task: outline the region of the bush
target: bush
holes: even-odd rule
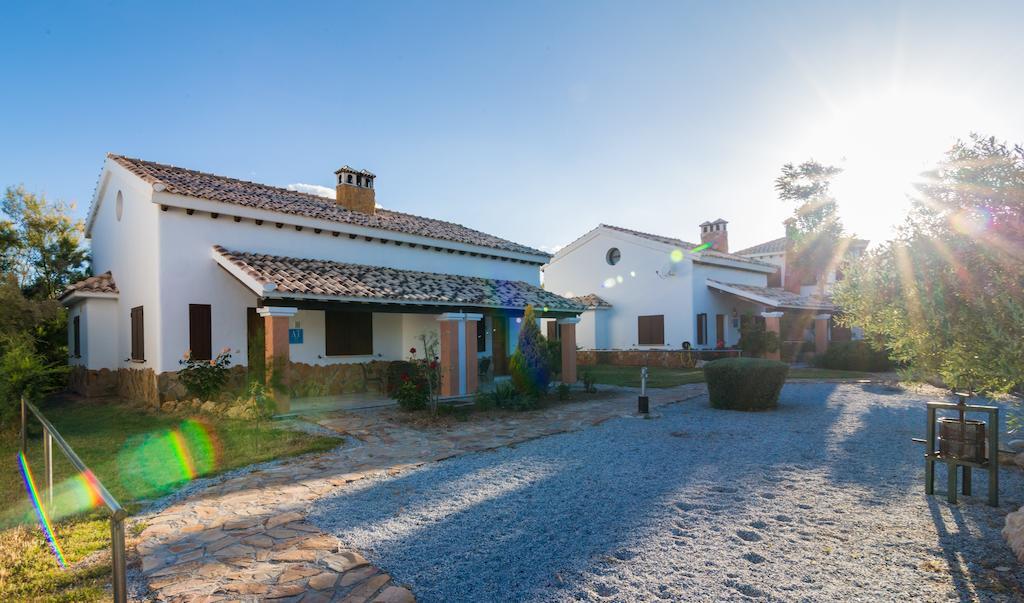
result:
[[[771,360],[748,358],[726,358],[709,362],[703,366],[712,407],[721,409],[750,410],[775,408],[789,368],[785,363]]]
[[[386,375],[386,383],[387,395],[393,398],[399,389],[407,380],[415,378],[418,373],[418,367],[413,362],[409,361],[400,360],[398,361],[393,361],[387,366]]]
[[[562,383],[557,386],[557,392],[558,400],[563,401],[570,399],[571,395],[571,390],[569,384]]]
[[[35,345],[31,337],[25,334],[6,336],[2,342],[3,353],[0,357],[0,426],[16,416],[20,407],[20,400],[23,395],[27,401],[35,403],[47,394],[60,388],[65,382],[65,376],[69,369],[66,365],[48,363],[43,355],[35,350]]]
[[[511,383],[502,381],[496,384],[494,391],[490,392],[482,392],[477,395],[475,401],[476,409],[484,411],[496,408],[519,411],[537,408],[539,403],[537,398],[519,393]]]
[[[428,388],[422,380],[406,377],[396,391],[394,397],[397,401],[401,409],[407,411],[415,411],[425,409],[428,405],[430,399]]]
[[[513,385],[518,392],[527,396],[538,398],[547,392],[551,376],[551,369],[545,340],[540,332],[533,308],[528,305],[523,316],[516,349],[510,360],[510,369]]]
[[[551,375],[561,375],[562,365],[561,341],[557,340],[551,340],[545,339],[544,342],[547,359]]]
[[[177,373],[180,380],[190,394],[203,400],[210,400],[222,389],[228,379],[228,372],[231,356],[229,349],[225,347],[215,359],[205,360],[194,359],[190,350],[186,353],[184,359],[178,361],[183,367]]]
[[[831,343],[825,353],[815,357],[814,362],[815,366],[829,369],[876,372],[892,370],[893,365],[886,352],[873,349],[865,340],[837,342]]]

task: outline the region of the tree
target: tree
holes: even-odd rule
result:
[[[824,165],[814,160],[810,160],[798,165],[788,163],[783,166],[782,173],[775,181],[775,188],[781,200],[795,203],[794,215],[786,222],[787,238],[792,244],[787,277],[797,287],[804,282],[810,282],[812,278],[822,288],[828,275],[843,259],[845,248],[843,230],[837,211],[837,204],[830,192],[831,181],[843,170],[837,167]]]
[[[958,141],[935,169],[929,172],[896,239],[871,252],[850,267],[847,278],[836,287],[835,300],[845,310],[844,323],[861,326],[867,335],[876,338],[876,345],[888,348],[892,357],[909,365],[920,376],[938,376],[950,387],[985,392],[1006,391],[1024,384],[1024,173],[1024,148],[972,134],[968,141]]]
[[[82,222],[74,220],[68,215],[72,207],[62,202],[50,202],[43,196],[27,192],[22,186],[6,188],[0,208],[7,220],[0,222],[0,269],[15,276],[23,290],[31,297],[39,299],[52,299],[58,296],[67,285],[86,276],[88,256],[81,244]]]
[[[529,305],[525,308],[518,337],[517,347],[510,360],[510,369],[513,385],[520,393],[533,397],[537,397],[547,392],[551,376],[551,370],[547,353],[545,339],[541,334],[533,307]]]

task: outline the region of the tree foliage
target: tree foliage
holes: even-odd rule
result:
[[[830,187],[833,179],[842,172],[841,168],[825,165],[813,160],[796,165],[790,163],[783,165],[781,175],[775,180],[775,188],[781,200],[795,204],[793,216],[786,222],[787,237],[792,243],[790,269],[798,279],[814,277],[820,285],[827,280],[823,277],[843,259],[836,251],[844,237],[843,228],[839,219],[837,202],[831,194]]]
[[[948,386],[982,392],[1005,391],[1024,384],[1024,148],[973,134],[967,141],[958,141],[935,169],[927,173],[907,219],[894,240],[869,253],[848,269],[847,278],[836,287],[835,298],[845,311],[845,323],[862,327],[868,336],[876,338],[876,344],[888,348],[893,359],[906,363],[922,376],[939,376]]]
[[[510,370],[513,384],[520,393],[534,397],[539,396],[547,392],[551,377],[551,368],[546,346],[545,339],[541,334],[533,307],[528,305],[523,316],[516,349],[510,360]]]
[[[7,188],[0,204],[3,215],[0,225],[0,270],[15,277],[27,295],[34,298],[49,299],[57,297],[67,285],[86,276],[88,256],[81,244],[82,222],[74,220],[69,215],[72,207],[62,202],[49,202],[45,196],[27,192],[22,186]]]

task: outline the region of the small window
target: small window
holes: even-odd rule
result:
[[[342,356],[369,355],[373,353],[372,312],[325,311],[325,356]]]
[[[608,250],[606,256],[606,260],[609,265],[615,265],[619,262],[621,258],[621,254],[619,248],[612,248]]]
[[[145,360],[144,332],[144,317],[143,306],[139,306],[131,309],[130,313],[131,331],[131,360],[142,362]]]
[[[697,345],[707,345],[707,313],[701,313],[697,315]]]
[[[664,315],[651,315],[649,316],[638,316],[638,341],[639,345],[664,345]]]
[[[353,182],[353,177],[350,173],[346,178],[346,182],[350,184]]]
[[[80,325],[80,316],[75,316],[73,319],[73,354],[75,358],[81,358],[81,348]]]
[[[116,219],[119,223],[122,219],[123,213],[123,207],[124,203],[123,199],[123,195],[121,191],[118,191],[116,195],[115,209]]]
[[[192,358],[198,360],[212,360],[212,337],[211,306],[207,304],[189,304],[189,339]]]

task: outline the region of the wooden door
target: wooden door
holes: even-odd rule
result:
[[[265,363],[265,319],[259,315],[256,308],[251,307],[247,309],[246,317],[247,327],[247,364],[250,374],[262,375]]]
[[[508,339],[508,321],[507,317],[499,315],[495,315],[492,320],[493,328],[492,339],[493,353],[492,351],[493,374],[496,376],[508,374],[508,359],[507,355]]]
[[[714,344],[717,348],[718,342],[725,342],[725,315],[720,314],[716,314],[716,338]]]

